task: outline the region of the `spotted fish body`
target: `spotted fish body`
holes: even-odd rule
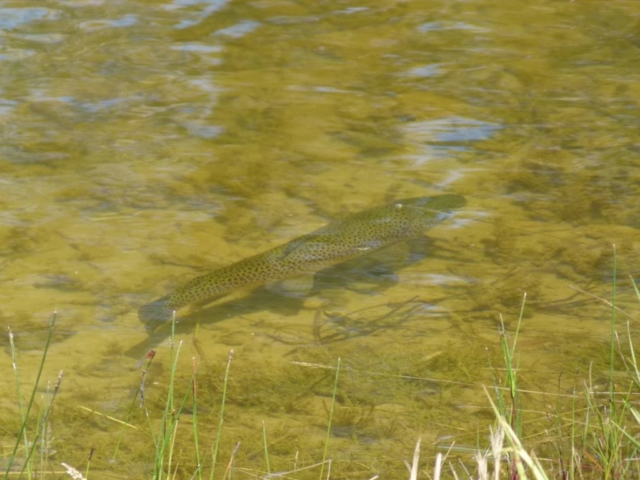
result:
[[[153,322],[171,320],[174,311],[191,304],[212,301],[233,291],[312,273],[332,265],[374,252],[398,242],[411,239],[451,216],[451,210],[465,206],[466,199],[459,195],[448,194],[438,196],[413,198],[400,200],[388,205],[367,210],[334,222],[322,228],[277,247],[191,280],[167,295],[141,307],[139,311],[139,319],[144,322]]]

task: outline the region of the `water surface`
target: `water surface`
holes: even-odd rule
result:
[[[519,340],[523,388],[548,395],[530,395],[531,421],[544,424],[547,404],[562,405],[562,396],[585,379],[591,361],[597,378],[605,370],[611,307],[576,289],[610,298],[614,243],[618,253],[619,303],[634,320],[638,311],[628,276],[638,277],[639,180],[638,87],[639,15],[633,2],[571,2],[421,1],[392,2],[182,1],[111,2],[84,0],[41,2],[20,0],[0,7],[0,284],[0,319],[15,332],[23,383],[33,378],[53,310],[59,317],[44,377],[54,383],[60,368],[65,372],[52,423],[51,462],[83,465],[91,445],[98,449],[91,468],[142,478],[153,449],[148,434],[132,431],[118,461],[110,464],[120,427],[86,409],[124,419],[142,375],[134,365],[151,347],[159,351],[147,378],[147,401],[157,409],[169,377],[168,330],[150,339],[135,314],[138,307],[190,278],[310,232],[335,218],[399,198],[445,193],[465,194],[469,205],[455,217],[430,232],[430,241],[413,246],[408,264],[381,274],[370,265],[332,270],[319,276],[313,298],[304,304],[258,290],[179,321],[180,373],[188,380],[193,356],[198,365],[203,445],[211,445],[217,421],[222,373],[230,348],[235,352],[221,456],[226,462],[236,442],[242,441],[237,464],[251,473],[262,473],[262,420],[268,427],[272,471],[290,470],[299,451],[299,466],[320,461],[334,372],[339,356],[343,370],[329,451],[334,460],[332,479],[406,476],[402,462],[422,434],[425,461],[452,444],[471,447],[484,437],[492,418],[481,386],[493,383],[489,366],[498,363],[500,314],[513,332],[525,291],[528,297]],[[3,397],[2,404],[16,404],[10,354],[5,348]],[[183,438],[181,463],[189,473],[191,439]],[[138,409],[133,420],[146,433],[144,416]]]

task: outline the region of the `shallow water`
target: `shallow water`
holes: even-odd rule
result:
[[[410,457],[416,437],[422,435],[425,462],[454,442],[462,448],[484,441],[492,417],[481,385],[492,385],[491,365],[500,365],[499,332],[500,315],[513,333],[525,292],[528,298],[518,342],[523,388],[531,391],[529,421],[544,425],[548,404],[561,409],[563,396],[585,380],[592,361],[595,380],[606,370],[611,307],[591,295],[611,299],[613,244],[617,249],[618,303],[630,317],[619,314],[619,330],[637,327],[638,307],[628,275],[638,277],[639,109],[638,61],[640,16],[634,2],[447,2],[259,2],[191,1],[104,2],[100,0],[19,1],[0,7],[0,285],[0,321],[15,332],[21,378],[26,390],[38,364],[53,310],[59,314],[43,378],[53,383],[62,368],[64,375],[53,418],[50,462],[83,465],[91,445],[97,449],[91,468],[143,478],[153,445],[148,433],[128,432],[116,462],[110,463],[121,427],[84,409],[124,419],[141,378],[136,363],[153,347],[158,353],[147,375],[147,401],[156,408],[169,378],[169,327],[150,337],[136,315],[137,308],[193,277],[305,234],[338,217],[399,198],[445,193],[465,194],[468,206],[429,233],[430,241],[414,244],[407,264],[382,274],[362,265],[333,269],[318,276],[313,297],[302,303],[260,290],[179,318],[180,376],[189,379],[193,356],[198,365],[202,445],[211,445],[217,419],[223,370],[230,350],[235,350],[221,456],[223,465],[239,440],[238,467],[263,473],[262,420],[267,426],[273,471],[290,470],[299,451],[298,467],[321,460],[336,362],[341,359],[340,389],[329,450],[333,478],[406,475],[401,459]],[[3,406],[16,404],[7,337],[3,346]],[[181,464],[190,473],[190,439],[184,437]],[[136,409],[132,422],[148,432],[142,413]]]

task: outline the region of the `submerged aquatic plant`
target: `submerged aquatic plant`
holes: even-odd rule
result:
[[[608,478],[638,478],[640,471],[636,459],[640,450],[637,434],[640,430],[640,411],[635,404],[640,388],[640,369],[635,352],[630,321],[626,325],[627,343],[622,342],[617,329],[617,299],[614,284],[611,301],[602,299],[611,309],[611,338],[608,347],[608,383],[605,391],[597,391],[591,372],[582,389],[568,396],[571,405],[569,411],[554,414],[553,453],[539,456],[540,444],[531,442],[537,433],[525,419],[527,396],[521,386],[518,336],[526,304],[523,300],[513,336],[509,335],[504,320],[500,319],[501,366],[493,365],[494,383],[487,401],[495,418],[493,426],[489,428],[488,446],[481,448],[482,440],[465,458],[472,460],[455,464],[452,458],[455,449],[452,442],[445,454],[438,453],[428,469],[434,468],[432,478],[462,478],[523,480],[528,479],[544,480],[556,475],[563,479]],[[355,369],[342,366],[340,358],[335,365],[295,361],[296,368],[304,368],[308,372],[296,379],[307,378],[315,385],[323,383],[323,395],[331,399],[326,408],[326,428],[321,448],[303,453],[308,456],[318,455],[319,459],[303,465],[299,449],[291,460],[290,468],[282,469],[277,454],[279,432],[273,432],[266,422],[262,421],[262,434],[253,439],[264,459],[263,472],[249,471],[243,464],[243,440],[236,437],[221,470],[218,463],[222,461],[227,406],[234,350],[230,350],[225,367],[216,373],[222,378],[217,420],[211,423],[212,441],[208,444],[202,441],[203,411],[213,403],[197,389],[202,383],[196,360],[192,360],[192,369],[187,388],[183,392],[178,373],[178,360],[182,344],[174,343],[172,335],[168,384],[159,415],[148,398],[147,378],[155,353],[151,352],[147,355],[138,388],[114,439],[113,465],[121,461],[123,446],[135,440],[129,435],[142,410],[151,441],[145,446],[152,455],[148,477],[158,480],[184,475],[194,479],[235,478],[242,472],[263,478],[319,478],[323,480],[342,475],[340,464],[332,455],[341,439],[335,432],[341,422],[355,424],[359,421],[353,412],[362,404],[350,403],[362,384],[348,385],[346,378],[354,378]],[[51,468],[47,465],[55,454],[51,425],[54,414],[53,405],[61,384],[62,374],[49,390],[48,402],[36,410],[36,395],[51,342],[45,345],[31,395],[26,398],[21,395],[23,380],[20,374],[18,349],[9,330],[13,369],[16,381],[19,424],[14,446],[7,460],[4,478],[43,478]],[[407,463],[407,477],[411,480],[428,477],[421,468],[422,442],[419,438],[414,448],[412,461]],[[70,462],[62,463],[65,474],[72,478],[85,480],[103,473],[89,475],[90,453],[84,473]],[[379,372],[369,372],[377,378],[384,376],[404,381],[425,380],[421,377]],[[188,464],[184,459],[182,437],[191,435]],[[374,425],[374,405],[364,420]],[[185,426],[182,414],[190,410],[190,425]],[[635,295],[640,303],[640,289],[631,278]],[[328,375],[309,375],[309,369],[326,371]],[[49,340],[55,326],[57,314],[51,320]],[[622,373],[615,368],[623,365]]]

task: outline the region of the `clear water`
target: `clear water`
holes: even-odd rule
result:
[[[3,2],[0,15],[0,321],[15,332],[21,378],[26,392],[34,377],[54,309],[59,316],[43,378],[53,384],[60,369],[65,373],[51,424],[50,464],[64,461],[82,467],[91,446],[97,447],[91,468],[143,479],[154,448],[143,414],[137,407],[115,462],[111,462],[121,426],[89,411],[124,419],[142,375],[136,365],[150,348],[158,352],[147,375],[146,399],[157,414],[169,379],[169,328],[149,338],[135,310],[190,278],[310,232],[335,218],[399,198],[445,193],[465,194],[469,205],[413,246],[407,264],[379,273],[372,264],[338,268],[319,274],[313,296],[300,302],[257,290],[180,318],[176,339],[181,342],[178,388],[186,389],[193,358],[197,364],[202,444],[209,448],[216,431],[222,375],[230,349],[235,351],[220,458],[223,466],[239,440],[237,467],[256,475],[263,473],[262,422],[267,426],[272,472],[290,470],[298,451],[298,467],[321,460],[337,357],[342,367],[329,454],[333,459],[332,478],[402,477],[416,438],[422,435],[424,463],[455,441],[461,452],[484,441],[492,418],[482,387],[493,383],[490,365],[500,365],[498,326],[501,314],[512,332],[526,291],[527,303],[518,344],[524,389],[530,391],[530,422],[544,426],[549,405],[560,408],[565,393],[582,384],[593,361],[595,377],[606,370],[611,308],[593,296],[611,298],[613,244],[617,250],[620,319],[634,327],[639,309],[628,278],[638,277],[639,109],[639,13],[634,2],[412,1],[403,2],[173,1],[118,2],[94,0]],[[14,412],[16,396],[7,336],[2,337],[2,404]],[[179,465],[190,473],[195,459],[187,416]],[[3,434],[8,445],[17,432],[10,425]],[[291,478],[318,477],[314,469]]]

